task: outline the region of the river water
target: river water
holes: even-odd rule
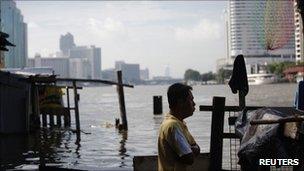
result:
[[[1,168],[24,168],[39,165],[39,156],[44,156],[47,163],[56,163],[67,167],[80,166],[105,167],[119,167],[132,168],[132,160],[135,155],[157,155],[157,141],[158,129],[164,115],[156,116],[153,115],[153,96],[158,95],[163,96],[163,108],[164,112],[168,112],[168,105],[166,99],[166,92],[168,85],[163,86],[136,86],[133,88],[125,88],[125,96],[127,116],[129,129],[128,132],[120,132],[116,130],[114,125],[115,119],[120,117],[119,112],[118,99],[115,87],[110,86],[104,87],[86,87],[79,91],[80,95],[80,117],[82,133],[80,143],[76,143],[76,135],[69,131],[48,131],[42,135],[45,140],[42,146],[39,140],[40,134],[27,136],[19,135],[13,135],[1,136],[0,143],[0,160]],[[226,97],[226,105],[238,105],[238,95],[232,94],[228,85],[205,85],[203,86],[193,86],[194,101],[196,102],[196,110],[193,116],[186,120],[188,127],[200,146],[202,152],[209,152],[209,148],[211,120],[211,113],[197,111],[199,105],[212,105],[212,96],[222,96]],[[269,106],[292,106],[295,92],[297,84],[271,84],[269,85],[250,86],[249,92],[246,98],[246,105]],[[43,148],[44,153],[38,153]],[[74,121],[71,126],[75,128]]]

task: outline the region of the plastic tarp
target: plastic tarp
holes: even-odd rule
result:
[[[241,138],[242,136],[239,152],[238,150],[239,163],[243,168],[243,166],[254,169],[258,166],[259,159],[285,159],[297,157],[298,146],[296,146],[296,142],[294,139],[288,138],[284,136],[284,126],[281,124],[272,124],[254,125],[250,125],[250,121],[255,120],[270,120],[282,118],[290,116],[290,115],[281,112],[270,108],[262,108],[257,110],[246,112],[248,111],[243,111],[239,116],[236,121],[236,132]]]

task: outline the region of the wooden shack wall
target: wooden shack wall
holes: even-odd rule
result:
[[[5,74],[1,73],[0,76],[0,133],[6,134],[11,133],[27,133],[29,130],[29,112],[30,84],[20,79],[21,77],[15,74]]]

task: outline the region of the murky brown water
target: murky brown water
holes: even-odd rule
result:
[[[168,86],[137,86],[133,89],[125,88],[126,107],[129,127],[129,132],[119,133],[113,126],[115,118],[119,118],[118,98],[115,87],[91,87],[80,90],[80,109],[81,129],[85,132],[90,134],[81,133],[81,143],[76,143],[76,135],[69,131],[47,131],[46,133],[27,136],[15,135],[5,136],[1,136],[0,141],[0,158],[1,168],[36,167],[39,162],[39,156],[44,156],[47,162],[61,164],[68,167],[77,166],[110,167],[132,167],[132,159],[134,155],[157,155],[157,140],[158,128],[163,116],[153,116],[153,95],[163,95],[163,108],[165,113],[168,108],[166,100],[166,90]],[[296,84],[271,84],[273,85],[250,86],[250,91],[246,98],[247,105],[280,106],[292,106]],[[197,110],[199,105],[211,105],[213,96],[226,96],[226,105],[238,105],[238,96],[231,93],[230,88],[226,85],[209,85],[207,86],[194,86],[193,94],[197,105]],[[195,137],[203,152],[208,152],[209,148],[211,120],[211,115],[207,113],[196,110],[193,116],[186,120],[189,128]],[[40,145],[40,138],[44,139],[43,145]],[[38,153],[43,148],[46,153]],[[76,127],[73,123],[71,127]]]

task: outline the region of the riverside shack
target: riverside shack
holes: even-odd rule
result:
[[[29,117],[31,112],[30,105],[30,92],[31,84],[25,81],[26,76],[18,74],[12,74],[14,73],[0,71],[0,134],[17,133],[25,133],[29,131]]]

